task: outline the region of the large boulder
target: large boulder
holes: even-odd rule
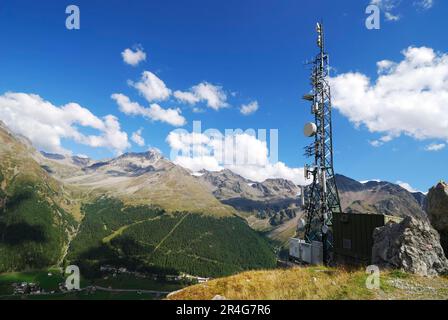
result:
[[[428,217],[432,224],[435,229],[439,232],[441,239],[441,243],[446,255],[448,255],[448,184],[441,182],[432,188],[430,190],[427,197],[427,209]]]
[[[374,243],[372,250],[372,263],[380,267],[387,268],[400,269],[404,271],[424,276],[434,276],[448,273],[448,261],[440,244],[440,238],[438,232],[427,222],[410,217],[406,217],[401,223],[390,223],[375,230],[373,235]]]

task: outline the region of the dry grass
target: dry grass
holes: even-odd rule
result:
[[[359,275],[364,273],[357,272],[353,273],[343,270],[333,270],[321,267],[317,268],[297,268],[281,270],[252,271],[225,278],[217,279],[204,284],[193,286],[169,296],[170,299],[211,299],[218,294],[232,300],[292,300],[303,299],[307,300],[322,299],[336,299],[340,298],[355,299],[361,296],[364,298],[369,298],[371,294],[361,286],[360,290],[352,290],[359,282]]]
[[[245,272],[230,277],[213,280],[206,283],[189,287],[168,296],[168,299],[177,300],[210,300],[218,294],[232,300],[362,300],[385,299],[448,299],[448,278],[421,278],[413,276],[403,277],[392,272],[385,272],[381,275],[381,290],[367,290],[365,283],[367,276],[364,270],[356,270],[332,269],[321,267],[314,267]],[[396,287],[392,284],[394,279],[398,279],[402,282],[411,283],[425,282],[425,286],[432,289],[417,293],[407,287],[405,289]]]

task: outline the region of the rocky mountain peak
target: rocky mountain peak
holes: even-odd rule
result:
[[[447,183],[442,180],[436,185],[436,188],[442,190],[442,188],[447,195],[448,193],[448,183]]]
[[[72,158],[72,162],[77,165],[81,167],[84,167],[90,164],[92,161],[91,159],[87,157],[77,156],[73,156]]]
[[[353,192],[362,191],[366,189],[366,188],[365,184],[355,180],[339,174],[335,174],[335,180],[338,188],[340,192]]]
[[[112,160],[112,162],[115,161],[128,161],[142,166],[142,167],[150,165],[152,165],[163,158],[162,154],[157,150],[156,149],[152,149],[145,152],[140,153],[134,152],[125,153],[122,155]]]
[[[427,219],[426,214],[424,211],[426,197],[423,193],[414,194],[396,184],[384,181],[368,181],[363,183],[341,175],[336,175],[335,178],[340,195],[342,208],[345,212],[352,213],[360,213],[383,214],[402,217],[409,216],[423,219]]]

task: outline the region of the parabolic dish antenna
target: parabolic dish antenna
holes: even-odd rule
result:
[[[311,122],[309,123],[307,123],[304,127],[304,135],[308,137],[311,137],[315,135],[317,131],[317,127],[315,123]]]

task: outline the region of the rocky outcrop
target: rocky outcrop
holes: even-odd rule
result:
[[[436,230],[427,222],[410,217],[406,217],[402,222],[398,224],[390,223],[385,226],[376,229],[373,234],[374,242],[372,250],[372,263],[380,267],[387,268],[400,269],[404,271],[424,276],[433,276],[448,273],[448,261],[445,256],[442,248],[440,244],[440,237]]]
[[[427,197],[427,211],[429,219],[433,227],[439,232],[441,239],[441,243],[446,255],[448,255],[448,183],[441,182],[432,188],[430,190]]]

